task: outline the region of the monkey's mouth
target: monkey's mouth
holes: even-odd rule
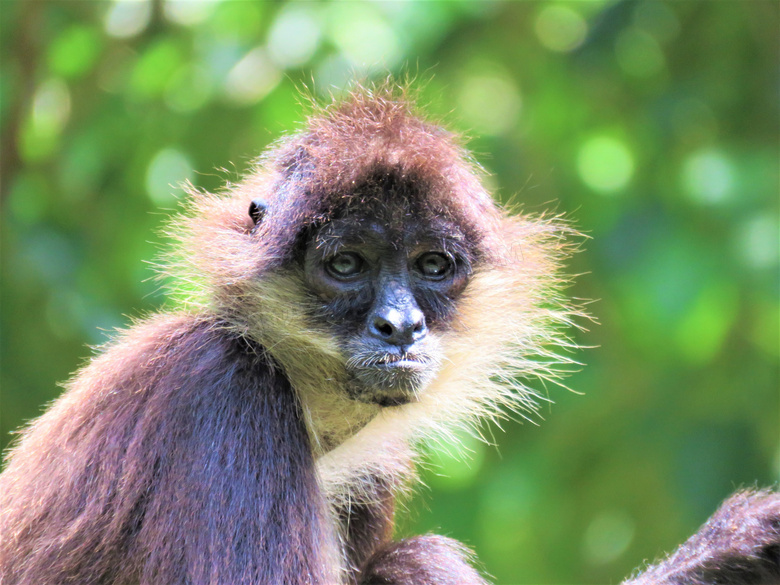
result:
[[[397,353],[373,352],[367,355],[354,356],[348,363],[348,370],[352,376],[354,383],[349,385],[352,396],[357,400],[387,406],[397,406],[418,401],[421,390],[430,382],[438,368],[438,364],[427,355],[420,353]]]
[[[390,369],[395,368],[424,369],[431,365],[431,360],[426,357],[415,354],[408,354],[386,354],[377,358],[373,365],[374,367]]]
[[[416,386],[417,379],[435,367],[432,360],[425,355],[405,353],[399,354],[388,353],[374,356],[363,363],[359,369],[378,372],[390,386]]]

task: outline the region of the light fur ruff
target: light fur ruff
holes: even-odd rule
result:
[[[502,418],[512,411],[526,417],[534,414],[542,397],[526,383],[531,379],[557,382],[569,363],[574,344],[566,332],[583,311],[567,302],[560,292],[568,282],[561,274],[562,263],[572,251],[571,237],[577,234],[557,217],[526,217],[498,209],[480,181],[481,170],[474,164],[455,136],[420,118],[405,90],[387,86],[377,89],[357,88],[346,99],[314,110],[302,132],[278,141],[243,181],[216,195],[191,190],[191,208],[175,222],[170,232],[179,242],[167,271],[183,286],[172,291],[193,311],[217,312],[237,332],[257,340],[281,364],[302,402],[316,456],[321,486],[334,505],[363,501],[360,478],[372,474],[392,478],[395,485],[408,484],[413,472],[412,462],[421,444],[444,439],[450,443],[463,428],[478,435],[481,420]],[[478,234],[483,255],[459,302],[457,316],[447,331],[436,334],[445,359],[436,379],[420,392],[418,402],[385,409],[349,399],[344,389],[345,359],[327,331],[307,317],[311,302],[303,292],[302,272],[282,257],[299,227],[319,219],[338,201],[348,200],[368,169],[392,168],[404,175],[425,177],[428,197],[447,214]],[[260,197],[268,201],[268,212],[255,235],[246,211],[251,200]]]

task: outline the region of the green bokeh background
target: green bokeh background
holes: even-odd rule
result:
[[[239,176],[270,141],[297,127],[303,117],[297,90],[305,84],[317,96],[342,88],[353,76],[414,75],[430,113],[467,135],[497,197],[535,213],[551,208],[570,217],[590,238],[570,268],[580,275],[570,294],[587,300],[599,324],[575,335],[580,343],[594,347],[577,356],[586,364],[567,381],[579,394],[550,386],[540,425],[507,423],[493,432],[497,448],[472,443],[469,463],[435,454],[423,474],[429,486],[409,503],[400,533],[436,530],[472,545],[496,583],[614,583],[635,567],[685,539],[735,487],[776,483],[780,469],[779,429],[780,253],[778,80],[780,5],[775,1],[467,2],[124,2],[5,1],[1,5],[0,99],[2,191],[2,401],[0,446],[6,447],[12,431],[59,394],[58,386],[113,329],[164,303],[151,264],[163,240],[156,235],[182,195],[174,186],[184,179],[210,191]]]

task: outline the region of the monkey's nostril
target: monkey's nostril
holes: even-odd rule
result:
[[[397,332],[396,327],[388,317],[384,315],[375,315],[373,319],[371,328],[378,337],[390,340]]]
[[[387,337],[389,337],[393,335],[393,328],[390,324],[386,323],[382,323],[384,324],[378,324],[377,326],[377,330],[383,335]]]

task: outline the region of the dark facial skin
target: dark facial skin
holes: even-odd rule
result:
[[[431,332],[445,328],[455,309],[455,299],[464,288],[471,271],[470,256],[457,227],[443,221],[427,223],[405,213],[400,220],[384,221],[353,216],[333,221],[319,228],[307,246],[304,263],[307,284],[322,303],[321,317],[334,329],[347,357],[347,369],[350,375],[349,391],[353,398],[386,406],[400,405],[415,400],[417,395],[434,376],[440,365],[438,345]]]

